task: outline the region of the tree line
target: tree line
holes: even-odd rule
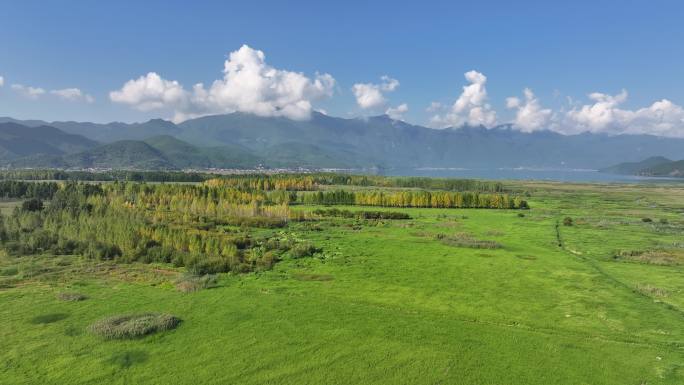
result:
[[[486,192],[498,193],[507,191],[503,183],[468,179],[435,178],[415,177],[394,177],[324,173],[316,173],[314,174],[275,174],[271,175],[259,174],[237,175],[226,176],[209,180],[204,183],[213,186],[219,186],[243,189],[248,189],[269,191],[273,190],[306,191],[318,190],[320,186],[343,185],[341,186],[416,188],[432,190],[461,191]]]
[[[449,208],[473,208],[496,209],[529,209],[527,201],[517,196],[511,196],[507,194],[501,194],[470,192],[424,191],[387,191],[375,190],[357,191],[335,190],[333,191],[320,191],[302,194],[298,195],[298,202],[305,204],[332,205],[358,205],[392,207]]]

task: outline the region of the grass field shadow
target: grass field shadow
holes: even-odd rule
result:
[[[29,321],[33,324],[48,324],[60,321],[69,317],[69,314],[63,313],[51,313],[47,314],[39,315],[33,318]]]
[[[126,369],[134,365],[143,363],[147,361],[149,356],[147,352],[139,350],[129,350],[131,351],[118,352],[112,355],[110,359],[107,362],[122,369]]]

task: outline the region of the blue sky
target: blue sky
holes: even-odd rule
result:
[[[244,108],[234,100],[182,107],[173,104],[141,111],[136,101],[114,102],[109,93],[150,72],[182,86],[190,102],[193,84],[202,82],[208,91],[213,81],[223,78],[224,61],[244,44],[263,52],[268,68],[304,74],[313,84],[317,73],[334,77],[333,93],[303,98],[315,108],[342,117],[379,114],[405,103],[408,109],[401,118],[418,124],[455,125],[494,110],[496,124],[517,121],[532,131],[540,126],[520,119],[517,112],[528,106],[522,90],[529,87],[540,112],[544,125],[555,125],[559,131],[573,131],[572,123],[595,131],[648,130],[651,124],[667,134],[679,137],[680,105],[684,104],[684,25],[684,5],[676,1],[589,1],[555,2],[542,1],[414,2],[405,4],[395,1],[353,2],[292,1],[288,2],[214,2],[148,1],[142,2],[42,1],[4,1],[0,15],[0,115],[51,120],[137,121],[155,117],[172,118],[180,108],[185,116]],[[463,75],[471,69],[486,76],[486,84],[458,111],[452,106],[470,83]],[[382,93],[383,101],[362,109],[352,88],[357,84],[372,84]],[[663,111],[674,114],[665,123],[645,109],[664,99],[671,103]],[[397,87],[383,87],[382,75],[398,80]],[[611,117],[597,124],[592,119],[606,109]],[[443,104],[440,110],[425,111],[433,101]],[[82,94],[63,92],[61,97],[56,91],[77,88]],[[44,91],[29,97],[29,86]],[[565,119],[572,108],[578,113],[569,120]],[[587,98],[589,93],[603,93],[593,98]]]

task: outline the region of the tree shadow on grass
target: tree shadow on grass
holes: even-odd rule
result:
[[[146,352],[139,350],[129,350],[131,351],[118,352],[112,355],[110,359],[107,362],[120,368],[125,369],[137,364],[147,361],[149,356]]]
[[[33,324],[48,324],[60,321],[67,318],[70,314],[62,313],[48,313],[50,314],[45,314],[34,317],[29,321]]]

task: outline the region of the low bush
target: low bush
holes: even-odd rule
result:
[[[684,264],[684,252],[673,249],[668,250],[662,249],[654,249],[650,250],[622,250],[615,253],[613,258],[619,260],[623,260],[641,263],[656,265],[670,266]]]
[[[58,300],[71,302],[82,301],[88,298],[87,296],[79,293],[67,292],[63,292],[65,293],[61,293],[57,294],[57,298]]]
[[[371,219],[378,219],[401,220],[411,219],[410,215],[401,212],[383,211],[358,211],[342,210],[334,208],[329,209],[318,209],[313,211],[313,214],[322,217],[339,217],[348,218]]]
[[[141,313],[143,314],[123,315],[113,316],[100,320],[89,326],[89,332],[106,339],[128,339],[141,337],[152,333],[164,331],[176,328],[180,324],[180,319],[170,314],[156,313]]]
[[[21,208],[24,211],[41,211],[45,208],[44,207],[43,201],[39,199],[33,198],[34,199],[30,199],[23,202]]]
[[[218,280],[217,276],[213,274],[207,274],[202,276],[192,275],[184,275],[176,282],[175,286],[178,291],[186,293],[193,292],[209,288],[216,287]]]
[[[642,221],[642,222],[646,223],[650,223],[654,221],[651,218],[645,217],[641,219]]]
[[[666,297],[670,294],[667,290],[653,286],[649,284],[638,284],[636,287],[636,291],[645,295],[657,297]]]
[[[321,251],[321,249],[317,247],[310,243],[300,243],[291,248],[289,252],[293,258],[300,258],[312,256],[314,254]]]
[[[481,240],[475,238],[469,234],[465,233],[458,233],[450,236],[443,234],[437,234],[435,237],[443,243],[450,246],[470,248],[481,249],[496,249],[504,247],[500,243],[490,240]]]
[[[565,217],[563,220],[563,225],[566,226],[572,226],[573,224],[573,219],[570,217]]]

